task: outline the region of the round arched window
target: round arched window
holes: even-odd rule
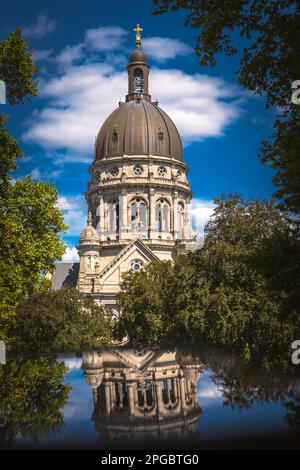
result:
[[[143,81],[143,72],[140,68],[136,68],[138,69],[135,69],[133,77],[133,84],[134,92],[139,93],[143,93],[144,84]]]
[[[139,165],[135,165],[133,168],[133,172],[135,176],[138,176],[142,174],[143,172],[143,168]]]
[[[162,166],[161,165],[158,169],[158,175],[162,177],[166,175],[166,168]]]
[[[112,141],[115,145],[118,141],[118,137],[119,139],[118,133],[115,129],[112,134]]]
[[[116,177],[116,175],[117,177],[119,173],[119,169],[117,167],[113,167],[110,172],[112,176]]]
[[[163,140],[164,136],[163,132],[160,130],[158,132],[158,138],[161,142]]]
[[[131,262],[131,270],[135,272],[139,271],[143,266],[143,262],[140,260],[135,260]]]

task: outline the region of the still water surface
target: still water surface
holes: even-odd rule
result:
[[[8,361],[1,371],[0,438],[1,447],[52,448],[150,448],[164,447],[170,449],[227,448],[254,448],[285,447],[300,448],[300,380],[268,374],[242,365],[239,360],[214,353],[175,350],[165,351],[114,349],[100,352],[85,352],[80,357],[64,356],[54,360],[39,359],[21,362]],[[64,370],[64,363],[69,369]]]

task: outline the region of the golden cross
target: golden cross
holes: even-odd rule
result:
[[[141,34],[140,34],[143,30],[138,23],[136,26],[136,28],[134,28],[134,32],[136,33],[136,47],[139,49],[141,46]]]

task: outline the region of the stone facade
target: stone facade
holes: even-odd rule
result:
[[[195,237],[190,220],[190,203],[192,195],[187,177],[188,169],[182,158],[182,143],[175,125],[164,111],[152,100],[148,92],[149,67],[146,56],[139,47],[131,55],[128,67],[128,92],[125,103],[120,102],[118,107],[105,121],[96,139],[94,160],[89,170],[91,177],[85,196],[88,203],[89,216],[88,225],[81,235],[78,250],[80,258],[80,266],[77,287],[82,292],[91,294],[104,305],[116,310],[116,295],[119,291],[122,274],[130,270],[138,270],[150,262],[157,260],[174,260]]]
[[[135,440],[154,439],[186,438],[194,434],[198,428],[201,409],[198,402],[197,389],[197,383],[201,375],[201,365],[192,356],[173,351],[165,352],[146,350],[130,350],[121,349],[101,352],[83,352],[83,370],[87,383],[91,386],[94,402],[93,420],[102,438],[112,440],[128,439]]]

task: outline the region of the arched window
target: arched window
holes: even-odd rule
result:
[[[140,260],[135,260],[131,262],[131,270],[135,272],[136,272],[141,270],[143,266],[143,262]]]
[[[157,230],[163,232],[169,232],[170,230],[170,207],[167,201],[163,199],[160,199],[156,205],[155,211],[156,229]]]
[[[118,143],[119,135],[118,137],[118,132],[114,129],[113,133],[112,134],[112,141],[114,144]]]
[[[145,230],[147,227],[147,206],[144,200],[140,198],[135,198],[132,202],[130,206],[131,228],[134,231]]]
[[[116,233],[119,229],[119,204],[117,200],[114,200],[108,204],[108,212],[109,226],[109,230],[112,231],[116,231]]]
[[[182,236],[184,225],[184,207],[182,202],[179,202],[177,205],[177,228],[179,236],[179,237],[183,237]]]
[[[136,68],[134,71],[133,80],[133,91],[136,93],[143,93],[144,88],[143,77],[143,72],[140,68]]]

